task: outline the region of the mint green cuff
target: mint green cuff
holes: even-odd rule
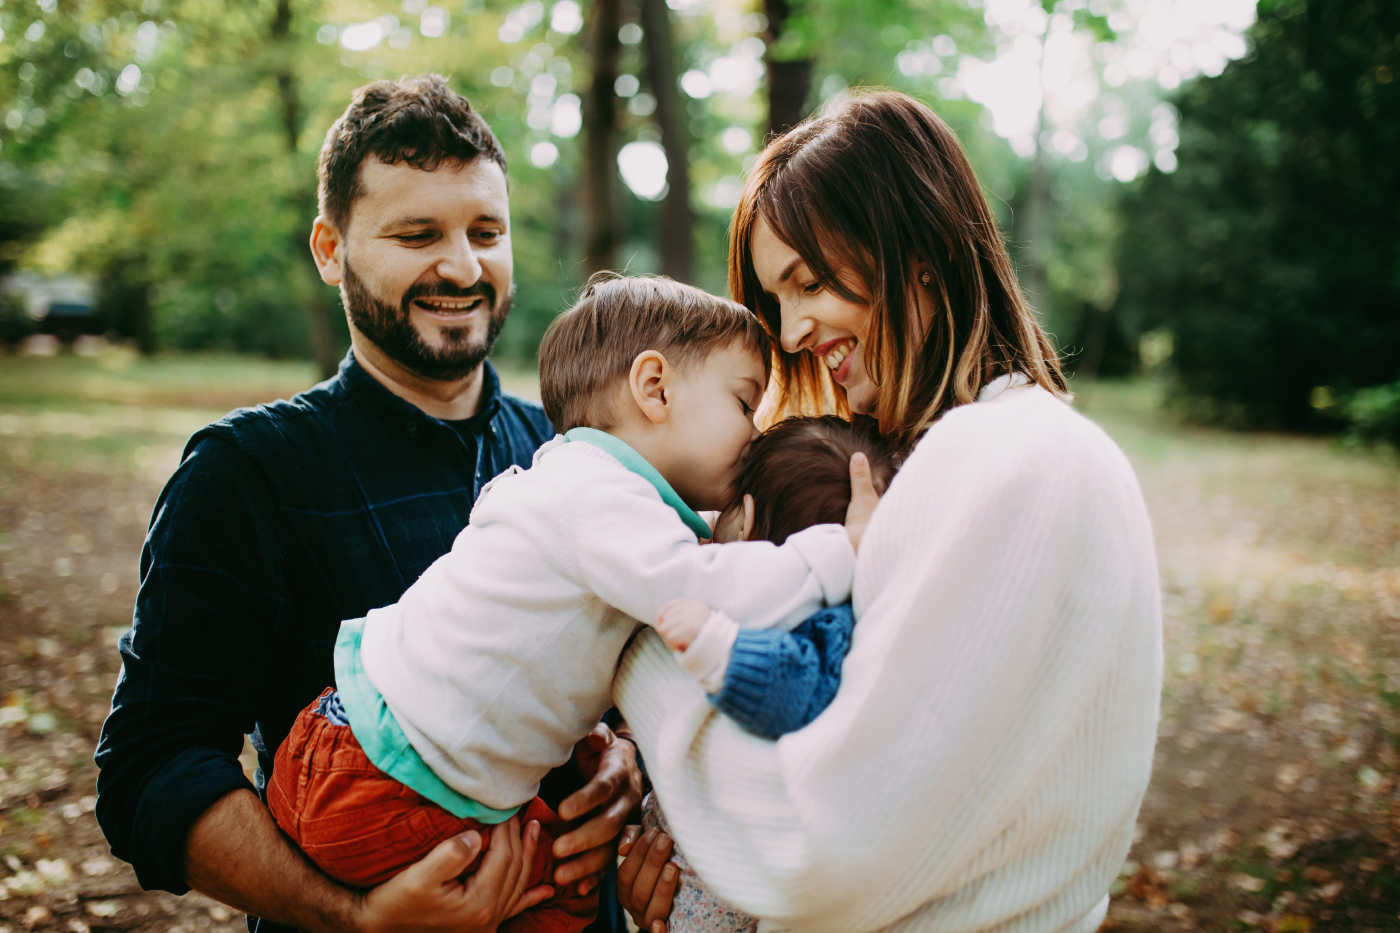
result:
[[[517,813],[520,807],[501,810],[493,809],[461,794],[445,784],[425,763],[410,743],[381,695],[365,673],[360,653],[365,618],[342,622],[334,649],[334,661],[336,685],[353,734],[372,763],[382,771],[460,819],[473,819],[484,824],[500,824]]]

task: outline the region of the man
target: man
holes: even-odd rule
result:
[[[100,770],[97,815],[115,854],[133,863],[142,886],[182,893],[192,887],[248,912],[255,930],[484,930],[547,896],[548,888],[521,891],[533,846],[513,823],[494,834],[480,869],[465,882],[455,880],[483,848],[474,832],[444,843],[418,864],[370,892],[353,891],[327,878],[285,840],[236,760],[247,732],[260,755],[259,794],[295,715],[333,681],[331,649],[340,622],[395,601],[431,562],[450,548],[483,484],[511,464],[526,465],[553,430],[539,406],[503,394],[487,356],[509,310],[513,289],[505,157],[487,124],[437,75],[367,85],[328,134],[319,163],[319,208],[310,243],[324,282],[341,288],[353,346],[336,377],[288,401],[236,412],[197,433],[158,501],[146,540],[133,629],[120,643],[124,666],[96,756]],[[615,859],[617,835],[641,796],[633,745],[601,725],[540,791],[577,829],[555,842],[556,885],[596,886]],[[615,898],[605,889],[598,930],[621,929]]]

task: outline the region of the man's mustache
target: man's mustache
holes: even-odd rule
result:
[[[410,304],[415,300],[421,298],[467,298],[480,297],[484,299],[488,308],[495,309],[497,293],[495,289],[490,283],[480,280],[471,286],[463,288],[446,281],[440,281],[432,283],[416,283],[405,292],[402,301],[403,312],[407,314]]]

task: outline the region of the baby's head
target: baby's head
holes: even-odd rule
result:
[[[697,510],[722,508],[731,500],[741,454],[757,433],[752,418],[767,382],[772,345],[757,316],[741,305],[665,278],[603,275],[594,276],[575,305],[554,319],[539,348],[541,394],[545,412],[560,433],[583,426],[608,431],[631,445],[657,469],[688,505]]]
[[[792,534],[816,524],[843,523],[850,498],[850,459],[855,452],[863,452],[869,460],[875,489],[883,496],[898,466],[892,449],[879,433],[874,419],[858,416],[852,423],[833,416],[789,418],[773,426],[754,441],[745,455],[733,499],[715,523],[715,541],[766,540],[780,545]]]

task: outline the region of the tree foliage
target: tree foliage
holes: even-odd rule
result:
[[[1165,327],[1173,336],[1173,365],[1183,401],[1202,414],[1250,424],[1301,428],[1325,426],[1353,390],[1394,381],[1400,371],[1400,84],[1400,8],[1391,0],[1265,0],[1251,33],[1255,51],[1216,79],[1192,82],[1180,93],[1180,168],[1170,176],[1153,170],[1124,200],[1117,260],[1123,286],[1119,309],[1140,330]]]

